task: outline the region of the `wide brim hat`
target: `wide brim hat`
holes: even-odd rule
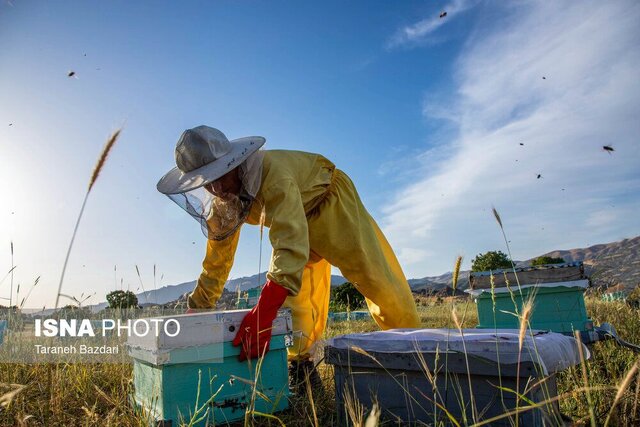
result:
[[[185,130],[176,144],[175,155],[177,165],[162,177],[157,184],[157,190],[164,194],[173,194],[184,193],[196,189],[216,180],[240,165],[252,154],[265,144],[266,138],[259,136],[251,136],[228,140],[224,134],[217,129],[206,126],[199,126],[194,128]]]

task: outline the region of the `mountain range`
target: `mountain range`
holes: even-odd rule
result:
[[[559,250],[550,252],[544,255],[563,258],[566,262],[575,261],[582,261],[585,266],[585,272],[591,279],[592,285],[605,288],[617,286],[628,292],[640,284],[640,236],[632,238],[606,244],[599,244],[583,249]]]
[[[566,262],[582,261],[585,267],[585,273],[591,280],[592,286],[604,289],[613,288],[628,292],[640,284],[640,236],[606,244],[599,244],[588,247],[564,250],[556,250],[540,255],[561,258]],[[429,293],[438,292],[452,286],[452,273],[449,272],[439,276],[408,280],[413,291],[425,291]],[[469,281],[469,271],[460,271],[458,289],[467,289]],[[515,261],[516,266],[529,266],[536,257],[523,261]]]

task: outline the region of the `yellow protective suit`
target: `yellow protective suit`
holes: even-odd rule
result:
[[[289,359],[310,357],[314,351],[314,343],[322,336],[327,320],[332,265],[340,269],[341,273],[363,294],[372,317],[382,329],[419,327],[419,319],[409,285],[391,248],[378,226],[363,205],[351,180],[328,160],[320,155],[295,151],[266,150],[263,162],[262,184],[246,221],[251,224],[260,224],[261,218],[269,229],[269,237],[273,250],[267,278],[290,290],[290,295],[283,306],[291,309],[294,331],[294,346],[289,349]],[[233,235],[222,241],[209,240],[201,274],[196,287],[189,298],[189,308],[212,308],[221,294],[232,265],[240,233],[240,227]]]

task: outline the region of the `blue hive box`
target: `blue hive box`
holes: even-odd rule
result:
[[[369,320],[371,317],[369,312],[364,310],[360,311],[340,312],[328,312],[328,322],[356,321],[359,320]]]
[[[556,374],[581,362],[578,345],[587,359],[591,356],[586,346],[576,343],[575,338],[552,332],[528,331],[520,345],[518,330],[442,329],[397,329],[391,330],[341,335],[328,340],[324,353],[326,362],[334,367],[337,418],[335,425],[343,426],[350,425],[346,409],[356,401],[368,413],[376,404],[380,410],[380,425],[427,425],[431,426],[468,425],[482,422],[493,427],[511,427],[515,425],[530,427],[544,427],[565,425],[558,404]],[[515,409],[534,402],[536,407],[515,414]]]
[[[172,323],[167,335],[163,329],[158,336],[151,334],[142,337],[132,336],[127,341],[128,353],[133,359],[134,404],[149,416],[150,425],[175,427],[193,420],[199,420],[194,426],[222,425],[244,419],[247,409],[254,397],[253,411],[270,414],[287,408],[289,395],[286,347],[292,343],[290,311],[281,311],[274,323],[270,350],[264,357],[260,371],[256,370],[256,360],[249,362],[238,362],[240,347],[233,347],[231,343],[247,310],[222,311],[162,317],[157,319],[176,319],[180,325],[180,333],[172,338],[177,327]],[[254,384],[257,384],[257,393],[253,393]]]
[[[2,344],[7,323],[6,320],[0,320],[0,344]]]

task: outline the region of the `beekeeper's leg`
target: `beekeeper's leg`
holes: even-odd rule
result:
[[[416,328],[420,326],[420,321],[417,312],[414,298],[407,281],[394,253],[375,221],[370,217],[370,235],[366,237],[368,251],[361,259],[348,259],[339,268],[346,278],[364,295],[369,311],[376,322],[382,329],[405,328]]]
[[[327,322],[331,275],[331,266],[327,261],[312,254],[310,261],[305,267],[302,278],[302,285],[297,296],[288,296],[283,306],[291,309],[294,334],[293,346],[288,348],[288,360],[295,360],[306,359],[312,357],[315,351],[316,341],[321,338]]]
[[[370,313],[378,325],[383,329],[419,327],[420,323],[413,296],[407,281],[396,257],[385,237],[362,203],[352,182],[341,170],[335,170],[331,191],[316,214],[309,218],[310,242],[312,249],[332,264],[340,269],[342,273],[365,297]]]

